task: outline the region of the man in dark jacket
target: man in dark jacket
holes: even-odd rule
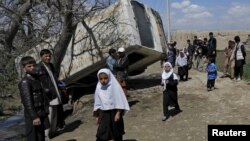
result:
[[[48,106],[49,104],[47,102],[46,97],[43,92],[41,84],[35,72],[35,67],[36,63],[34,59],[34,58],[27,56],[21,59],[21,64],[25,72],[24,76],[18,85],[22,102],[24,108],[25,124],[27,141],[45,141],[45,136],[44,132],[49,126],[48,113]]]
[[[209,34],[210,40],[209,38],[208,42],[207,57],[210,58],[211,58],[211,62],[214,63],[216,62],[216,52],[217,44],[216,37],[215,39],[212,32],[209,33]]]
[[[169,45],[168,52],[167,57],[168,55],[168,63],[169,61],[174,69],[175,65],[175,64],[177,52],[176,47],[175,47],[177,43],[175,42],[170,42]]]

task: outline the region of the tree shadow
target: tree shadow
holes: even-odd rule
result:
[[[137,89],[148,88],[156,86],[161,84],[161,77],[160,75],[162,74],[151,74],[149,75],[143,75],[131,78],[128,80],[128,84],[130,89]]]
[[[61,134],[68,132],[72,132],[82,124],[83,123],[79,120],[77,120],[69,124],[66,124],[66,125],[65,129],[59,132],[58,132],[53,136],[52,137],[52,138],[60,135]],[[69,139],[71,140],[67,140],[70,141],[77,141],[74,139]]]
[[[65,133],[66,132],[71,132],[75,130],[77,128],[82,124],[81,120],[77,120],[71,123],[66,125],[66,127],[63,132]]]
[[[184,111],[180,110],[170,109],[169,111],[169,115],[173,117],[177,115],[182,112]]]
[[[137,100],[132,100],[134,101],[130,101],[128,102],[130,107],[131,107],[141,101]]]

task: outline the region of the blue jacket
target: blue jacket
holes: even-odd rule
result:
[[[207,79],[210,80],[218,78],[217,77],[217,66],[213,63],[209,63],[211,64],[208,64],[206,68],[207,74]]]

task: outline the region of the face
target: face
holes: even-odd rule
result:
[[[117,52],[115,52],[110,54],[112,55],[110,56],[117,57]]]
[[[99,82],[103,85],[107,85],[109,81],[109,78],[107,74],[105,73],[100,73],[99,76]]]
[[[125,52],[118,52],[119,57],[121,57],[125,56]]]
[[[171,68],[169,64],[165,64],[164,69],[167,73],[168,72],[172,69]]]
[[[207,63],[210,64],[211,64],[211,60],[209,59],[207,59]]]
[[[28,64],[24,66],[24,71],[29,74],[34,74],[34,72],[35,64]]]
[[[45,63],[50,63],[51,59],[51,54],[45,54],[41,56],[41,61]]]
[[[180,56],[183,57],[184,57],[184,53],[182,52],[180,52]]]

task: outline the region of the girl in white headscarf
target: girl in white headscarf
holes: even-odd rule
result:
[[[185,53],[183,52],[185,51],[181,51],[178,56],[176,60],[176,64],[178,67],[178,74],[180,77],[180,81],[185,81],[183,80],[187,81],[188,79],[188,66],[187,57]],[[184,78],[185,75],[185,80]]]
[[[167,62],[165,63],[164,63],[162,75],[162,83],[160,83],[164,86],[163,97],[163,115],[162,121],[166,121],[170,116],[169,112],[168,107],[169,106],[173,104],[177,113],[181,112],[178,102],[178,95],[177,93],[178,89],[177,87],[178,83],[178,79],[177,75],[173,72],[173,69],[171,63]]]
[[[126,98],[123,90],[118,82],[114,76],[109,69],[100,69],[97,75],[98,79],[98,83],[96,87],[94,102],[94,115],[97,119],[97,122],[99,125],[96,136],[97,137],[97,141],[107,141],[113,139],[116,141],[122,141],[122,137],[124,134],[124,124],[122,116],[130,110],[127,99]]]

